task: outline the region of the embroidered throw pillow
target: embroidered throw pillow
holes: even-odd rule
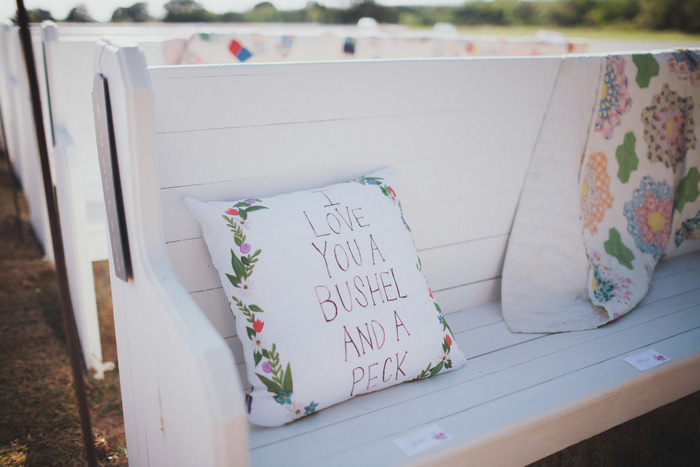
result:
[[[420,261],[396,194],[394,169],[383,169],[366,177],[318,189],[265,198],[203,203],[190,198],[184,201],[202,226],[203,235],[236,319],[237,333],[243,344],[248,378],[253,387],[250,404],[250,422],[265,426],[278,426],[364,393],[459,368],[466,362],[420,270]]]

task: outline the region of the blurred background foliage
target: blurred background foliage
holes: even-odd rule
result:
[[[361,17],[371,17],[381,23],[395,23],[415,27],[430,27],[439,22],[451,23],[460,26],[490,25],[495,26],[584,27],[592,28],[614,26],[628,29],[671,30],[700,34],[700,0],[518,0],[468,1],[460,6],[383,6],[380,0],[352,0],[347,8],[337,8],[327,7],[310,0],[302,10],[278,10],[272,1],[260,2],[247,12],[212,13],[195,0],[169,0],[164,6],[167,14],[162,18],[152,18],[148,11],[148,4],[141,2],[116,9],[112,16],[112,22],[138,22],[153,21],[176,22],[310,22],[330,24],[355,24]],[[83,22],[92,21],[86,6],[79,3],[64,21]],[[37,22],[48,19],[56,20],[47,10],[38,9],[29,11],[30,19]]]

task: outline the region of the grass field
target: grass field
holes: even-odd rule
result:
[[[533,27],[510,27],[488,26],[459,27],[459,32],[465,34],[472,34],[502,36],[534,36],[538,31],[543,30],[558,32],[569,38],[581,38],[599,41],[632,41],[655,42],[691,42],[700,43],[700,34],[687,34],[675,31],[651,31],[635,29],[626,25],[612,25],[604,28],[581,28]]]

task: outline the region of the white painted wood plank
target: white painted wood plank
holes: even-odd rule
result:
[[[162,188],[230,180],[267,179],[280,175],[295,181],[298,189],[315,182],[307,177],[308,172],[317,172],[332,180],[344,168],[374,168],[406,162],[414,162],[430,165],[429,170],[418,170],[423,177],[442,169],[448,178],[459,174],[474,178],[473,166],[463,160],[470,158],[482,165],[487,173],[500,166],[504,186],[510,172],[525,165],[526,171],[545,105],[499,109],[467,109],[441,114],[411,115],[264,126],[156,135],[156,144],[161,148],[163,171],[158,176]],[[263,195],[284,193],[285,188],[273,181],[256,187]],[[444,183],[443,189],[465,189],[459,185]],[[462,164],[448,173],[449,164]],[[475,177],[473,183],[477,186],[485,184]],[[506,164],[498,161],[503,157],[509,158]],[[521,161],[511,155],[518,151]],[[334,182],[348,179],[338,178]]]
[[[668,260],[663,260],[659,262],[653,274],[654,280],[671,275],[679,275],[695,269],[700,269],[700,259],[696,253],[692,253],[677,257],[673,257],[672,261]]]
[[[267,161],[259,161],[256,173],[244,172],[244,167],[227,166],[207,158],[217,159],[209,153],[196,156],[197,162],[179,172],[179,183],[187,185],[196,180],[202,168],[217,173],[218,179],[231,176],[229,181],[162,190],[163,203],[167,208],[164,214],[166,242],[198,236],[195,222],[182,222],[192,219],[181,201],[184,196],[192,196],[204,200],[239,199],[254,196],[258,197],[317,187],[333,182],[348,180],[384,166],[394,166],[399,174],[399,193],[407,215],[413,217],[411,224],[420,245],[427,247],[456,241],[440,229],[429,234],[426,230],[424,217],[411,212],[430,213],[430,218],[452,223],[466,220],[446,232],[463,230],[465,226],[480,236],[508,231],[532,148],[536,132],[534,127],[529,140],[521,149],[490,153],[469,154],[468,142],[464,142],[464,153],[456,156],[443,157],[436,155],[435,148],[416,151],[410,158],[404,153],[389,158],[386,151],[377,148],[360,151],[363,155],[352,156],[357,151],[350,151],[346,158],[330,152],[337,142],[327,148],[324,160],[335,167],[348,167],[346,176],[334,176],[334,171],[314,169],[318,165],[308,148],[301,148],[298,154],[288,155],[286,149],[273,150]],[[175,165],[178,160],[188,160],[189,150],[179,145],[169,151]],[[479,216],[489,208],[492,222],[479,222]],[[375,139],[376,144],[391,145],[395,137],[383,140]],[[453,206],[460,206],[471,211],[462,216],[460,210],[454,211]],[[282,154],[286,156],[278,163],[272,162]],[[171,167],[162,171],[164,175],[172,171]],[[185,174],[194,179],[186,183]],[[307,167],[313,173],[304,173]],[[227,154],[226,159],[236,159]],[[367,159],[360,164],[359,158]]]
[[[466,412],[451,414],[436,422],[454,438],[444,449],[456,448],[462,443],[469,443],[470,452],[453,454],[452,461],[477,465],[488,463],[495,465],[525,464],[555,452],[562,446],[568,446],[690,393],[700,385],[700,374],[697,356],[700,330],[695,330],[655,344],[664,355],[673,355],[685,368],[682,375],[666,383],[662,379],[667,375],[673,376],[675,367],[660,367],[649,375],[629,375],[636,370],[622,361],[626,353],[615,358],[544,383],[523,390],[504,399],[497,399],[472,408]],[[322,459],[321,464],[354,465],[365,460],[386,464],[423,461],[427,465],[446,462],[429,456],[441,455],[440,450],[433,450],[411,459],[392,449],[394,437],[410,433],[414,428],[374,441],[355,450],[346,450],[342,454]],[[479,453],[480,440],[489,437],[506,439],[501,442],[496,441],[486,454]],[[558,422],[554,431],[546,429],[546,423],[553,425],[553,420]],[[666,391],[654,392],[658,387],[665,387]],[[514,432],[511,437],[505,436],[508,431]]]
[[[518,198],[519,190],[510,189],[468,198],[456,198],[439,201],[432,205],[418,205],[402,204],[406,219],[411,228],[414,239],[419,250],[423,250],[463,242],[503,235],[509,232]],[[252,196],[232,197],[226,196],[226,188],[211,185],[202,188],[190,187],[174,190],[162,190],[161,195],[164,207],[164,224],[167,230],[167,243],[201,237],[201,228],[182,201],[185,196],[192,196],[198,199],[209,200],[245,199]]]
[[[415,404],[416,400],[441,391],[461,391],[461,395],[453,395],[454,399],[467,407],[478,405],[481,401],[464,402],[477,397],[498,399],[499,394],[489,394],[489,378],[502,378],[502,374],[514,371],[521,365],[530,365],[530,371],[538,373],[537,362],[544,358],[550,358],[560,352],[576,353],[582,345],[596,346],[599,339],[589,333],[554,334],[542,339],[534,339],[522,345],[506,348],[508,355],[501,356],[499,352],[489,352],[478,358],[471,358],[467,367],[463,370],[413,384],[401,385],[389,391],[381,391],[371,396],[373,400],[352,400],[343,404],[345,407],[335,407],[325,410],[324,414],[334,410],[341,417],[347,417],[350,424],[362,424],[351,420],[365,417],[372,418],[375,411],[382,410],[392,410],[396,405]],[[294,429],[295,424],[281,429],[288,433],[277,433],[277,430],[263,430],[257,433],[254,427],[253,446],[277,442],[276,434],[281,439],[293,438],[302,431],[301,427]],[[307,424],[303,432],[315,432],[337,425],[337,420],[331,419]],[[513,377],[507,382],[500,381],[490,389],[494,391],[505,391],[514,390],[520,380]],[[479,383],[483,389],[478,391],[472,386],[474,380],[487,379],[485,384]],[[608,331],[606,335],[611,339],[615,339],[619,332]],[[463,340],[465,335],[458,335],[458,342]],[[403,429],[400,421],[396,424],[399,430]],[[574,336],[573,342],[567,342],[570,336]],[[397,416],[399,421],[407,417]],[[557,341],[550,344],[547,339]],[[561,370],[561,365],[554,366]]]
[[[463,310],[467,306],[477,306],[498,301],[500,296],[501,282],[501,278],[494,278],[466,285],[443,290],[438,290],[433,292],[444,313],[449,314]]]
[[[222,337],[229,338],[237,335],[235,324],[235,320],[230,310],[228,299],[220,285],[215,288],[191,292],[191,296]],[[236,361],[242,361],[242,349],[240,355],[236,355]]]
[[[460,373],[467,373],[468,378],[481,377],[485,370],[495,371],[499,368],[506,369],[523,363],[538,355],[547,355],[552,353],[553,349],[547,345],[546,340],[535,340],[528,343],[528,348],[520,347],[508,349],[512,356],[520,360],[518,361],[503,362],[499,353],[491,353],[487,354],[487,361],[483,364],[475,366],[473,362],[468,368],[467,366],[468,371]],[[548,339],[554,339],[561,343],[566,344],[567,336],[588,336],[585,340],[593,340],[590,333],[586,334],[577,333],[575,334],[559,334],[548,337]],[[432,380],[432,384],[442,387],[442,383],[447,383],[448,379],[453,380],[459,376],[452,374],[448,374]],[[404,391],[409,391],[413,390],[415,395],[421,394],[414,385],[408,385]],[[389,396],[389,400],[384,400],[385,403],[389,401],[398,402],[401,398],[397,398],[396,391],[393,395]],[[365,401],[362,405],[363,409],[369,401]],[[376,406],[368,410],[377,410]],[[357,415],[356,411],[351,411],[353,415]],[[536,352],[528,352],[529,348]],[[531,347],[533,343],[537,347]],[[495,367],[493,363],[498,363]],[[347,404],[353,404],[352,400],[351,402]]]
[[[408,400],[427,391],[417,386],[430,382],[436,389],[449,387],[459,381],[464,382],[490,374],[505,371],[544,358],[566,351],[574,357],[563,358],[561,362],[567,362],[569,358],[575,358],[579,348],[583,346],[606,349],[608,344],[600,341],[606,339],[613,344],[622,332],[636,334],[642,329],[653,338],[657,327],[665,322],[666,318],[700,302],[700,273],[695,273],[685,284],[684,288],[690,292],[679,292],[663,301],[654,301],[650,304],[643,304],[633,313],[628,314],[622,319],[596,330],[583,332],[555,334],[544,337],[536,335],[503,334],[501,350],[490,348],[475,348],[469,344],[475,335],[485,334],[483,342],[488,343],[489,331],[500,330],[497,326],[487,324],[488,329],[484,330],[481,326],[470,331],[459,333],[457,339],[461,347],[465,348],[470,361],[465,369],[412,385],[402,385],[392,390],[393,394],[389,395],[384,391],[369,396],[378,400],[358,402],[354,400],[344,403],[347,407],[329,408],[323,415],[332,419],[325,423],[337,423],[336,419],[326,413],[330,411],[344,412],[348,415],[357,416],[358,403],[362,408],[362,413],[379,409],[382,403],[398,403],[403,400]],[[499,315],[498,307],[490,304],[475,310],[475,314],[483,314],[488,322]],[[641,343],[640,336],[630,338],[634,345]],[[465,317],[469,315],[468,310],[453,316]],[[276,429],[271,432],[266,431],[266,436],[276,435]],[[684,329],[682,320],[679,328]],[[289,433],[296,431],[289,427]],[[598,354],[606,351],[598,349]],[[500,325],[505,329],[503,323],[499,320]]]
[[[176,70],[161,68],[150,69],[154,92],[156,112],[169,109],[157,115],[156,133],[205,129],[264,125],[303,121],[317,121],[387,115],[416,114],[462,109],[466,106],[483,109],[522,106],[528,103],[547,101],[557,74],[560,58],[501,61],[485,59],[463,60],[417,60],[413,61],[295,64],[232,65],[228,66],[180,67]],[[524,81],[530,83],[529,92],[523,93],[512,84]],[[265,93],[250,93],[249,88],[264,89]],[[255,112],[231,112],[236,109],[255,109]]]
[[[297,461],[304,463],[322,459],[331,454],[337,440],[342,439],[342,452],[354,447],[358,448],[351,457],[357,462],[365,443],[373,441],[377,435],[392,437],[399,435],[403,430],[419,427],[494,400],[498,400],[498,405],[506,412],[519,412],[505,400],[522,391],[603,363],[617,357],[616,367],[624,368],[627,364],[621,361],[622,356],[647,345],[671,338],[686,330],[700,327],[700,315],[697,306],[659,320],[609,335],[569,349],[525,362],[511,368],[471,380],[469,386],[458,385],[425,395],[411,401],[408,406],[400,404],[373,411],[346,424],[334,425],[309,433],[316,448],[312,454],[294,439],[276,440],[268,458],[262,449],[252,449],[253,463],[269,462],[277,458],[277,454],[290,450],[301,453]],[[605,379],[605,372],[596,372],[595,380]],[[583,387],[587,387],[579,379],[576,383]],[[700,347],[696,336],[695,351]],[[254,432],[253,445],[258,434]],[[530,401],[533,406],[539,401]],[[440,378],[450,378],[449,374]],[[348,435],[353,440],[348,442]],[[494,415],[500,412],[490,412]]]
[[[422,266],[422,271],[428,280],[429,284],[437,290],[442,290],[499,277],[502,270],[502,258],[504,257],[508,238],[507,234],[481,239],[420,251],[420,255]]]

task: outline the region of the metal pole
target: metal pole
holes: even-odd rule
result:
[[[17,15],[19,30],[29,82],[38,147],[41,161],[42,175],[54,252],[62,315],[62,319],[71,366],[75,393],[78,404],[80,418],[88,465],[92,467],[98,466],[94,437],[92,431],[81,358],[76,326],[68,284],[64,250],[50,169],[46,137],[40,100],[39,88],[30,33],[28,17],[23,0],[17,0]]]

